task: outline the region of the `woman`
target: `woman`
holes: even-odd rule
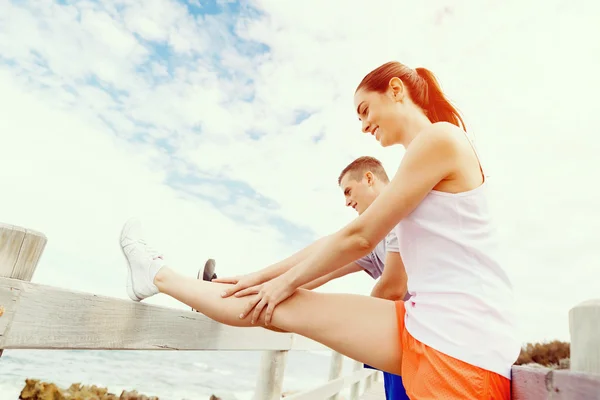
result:
[[[236,284],[206,282],[184,277],[171,270],[161,256],[146,246],[138,223],[134,220],[127,223],[122,231],[121,244],[129,266],[129,296],[138,301],[160,292],[171,296],[222,323],[237,326],[262,325],[274,330],[292,332],[311,338],[349,357],[384,371],[402,375],[410,399],[510,399],[510,368],[520,352],[520,343],[516,338],[511,283],[498,261],[497,234],[487,205],[487,182],[476,153],[465,133],[462,118],[444,95],[432,73],[424,68],[411,69],[397,62],[389,62],[369,73],[355,91],[356,110],[364,132],[370,134],[384,146],[400,144],[407,148],[396,175],[372,205],[356,219],[338,231],[261,273],[224,281]],[[396,302],[360,295],[319,293],[297,288],[365,255],[393,228],[396,232],[408,277],[411,300]]]

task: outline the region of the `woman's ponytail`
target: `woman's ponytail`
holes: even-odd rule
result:
[[[436,122],[443,121],[451,123],[461,128],[466,131],[466,127],[462,118],[458,111],[445,96],[434,74],[426,68],[416,68],[415,70],[423,82],[422,108],[423,108],[431,122]]]

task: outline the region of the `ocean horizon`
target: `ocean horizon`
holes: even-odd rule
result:
[[[255,390],[262,351],[147,351],[129,350],[125,351],[103,350],[8,350],[0,357],[0,400],[17,400],[27,378],[54,383],[65,389],[74,383],[104,387],[117,396],[124,390],[130,391],[135,390],[147,396],[157,396],[161,400],[208,400],[212,394],[226,400],[251,400]],[[305,390],[327,382],[331,356],[330,351],[289,351],[287,359],[283,387],[283,392]],[[345,357],[343,374],[348,375],[352,369],[352,361]]]

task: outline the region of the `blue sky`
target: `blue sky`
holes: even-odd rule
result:
[[[90,72],[63,85],[62,89],[80,99],[85,95],[82,91],[91,87],[109,96],[110,105],[104,113],[99,113],[98,118],[116,135],[139,147],[148,146],[162,150],[168,158],[184,165],[185,172],[180,171],[172,161],[165,168],[166,178],[164,183],[173,189],[206,201],[240,224],[253,224],[255,219],[248,216],[259,213],[263,222],[271,226],[294,245],[305,245],[314,239],[314,231],[307,226],[292,222],[276,213],[280,207],[275,200],[259,193],[249,183],[230,177],[221,171],[204,171],[185,158],[180,156],[178,138],[183,135],[202,138],[207,130],[202,123],[203,109],[199,109],[190,122],[171,129],[168,122],[158,123],[145,116],[136,117],[129,103],[135,89],[103,77],[101,73]],[[142,30],[134,31],[130,37],[143,51],[143,55],[136,59],[132,66],[137,79],[142,79],[149,89],[148,97],[154,97],[152,91],[167,87],[177,79],[178,70],[190,75],[198,65],[206,66],[213,84],[223,84],[236,87],[235,93],[222,97],[221,102],[240,102],[251,107],[255,92],[254,81],[250,72],[230,64],[221,55],[222,48],[228,48],[233,56],[246,58],[250,62],[269,53],[269,47],[257,41],[246,39],[237,34],[238,25],[245,19],[261,15],[260,11],[249,6],[241,6],[238,2],[219,1],[215,2],[183,2],[170,4],[184,13],[184,18],[205,36],[202,45],[182,48],[166,35],[154,36]],[[117,26],[130,7],[99,2],[94,4],[94,13],[112,16]],[[41,74],[55,76],[47,56],[37,51],[33,51],[34,67],[42,69]],[[251,147],[251,140],[258,140],[265,135],[260,129],[243,129],[239,132]],[[74,6],[77,11],[75,20],[81,22],[86,11],[77,8],[77,2],[57,2],[57,9]],[[114,118],[127,118],[132,126],[128,135],[124,135]],[[220,192],[217,196],[192,189],[198,186],[211,186],[218,187]],[[293,110],[296,125],[310,116],[308,111]],[[252,208],[250,213],[240,212],[236,205],[245,198],[253,201],[245,206]],[[117,115],[110,113],[113,109],[119,111]],[[209,35],[203,31],[216,31]]]
[[[317,238],[332,233],[354,217],[335,182],[341,169],[356,156],[369,155],[381,158],[391,176],[404,154],[399,148],[382,149],[362,132],[353,111],[352,94],[359,80],[374,67],[393,59],[434,70],[447,93],[464,113],[493,182],[494,198],[506,264],[517,294],[524,341],[568,337],[568,308],[595,295],[597,277],[593,238],[600,226],[599,195],[589,187],[598,169],[594,95],[600,88],[596,67],[600,57],[597,21],[600,11],[592,2],[438,0],[418,9],[382,0],[354,7],[347,2],[256,0],[247,3],[157,0],[33,2],[0,0],[0,144],[0,185],[9,189],[0,198],[2,221],[39,230],[49,235],[48,248],[33,280],[54,285],[125,298],[123,261],[115,242],[123,221],[133,213],[144,217],[149,234],[177,268],[191,277],[208,256],[216,258],[223,275],[249,272],[281,259]],[[374,283],[365,273],[329,284],[323,290],[368,294]],[[180,306],[160,296],[150,302]]]

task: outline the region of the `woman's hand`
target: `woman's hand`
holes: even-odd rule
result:
[[[291,296],[297,288],[292,285],[291,281],[286,274],[282,275],[264,283],[248,292],[247,294],[257,294],[255,298],[250,301],[242,313],[239,317],[242,319],[249,315],[253,310],[251,322],[253,325],[258,321],[262,312],[266,306],[265,317],[265,326],[268,326],[271,322],[274,309],[277,305]]]
[[[261,271],[252,273],[239,276],[219,278],[213,279],[212,282],[218,283],[231,284],[233,285],[223,290],[222,295],[223,298],[233,295],[236,297],[241,297],[257,293],[257,286],[269,280]]]

